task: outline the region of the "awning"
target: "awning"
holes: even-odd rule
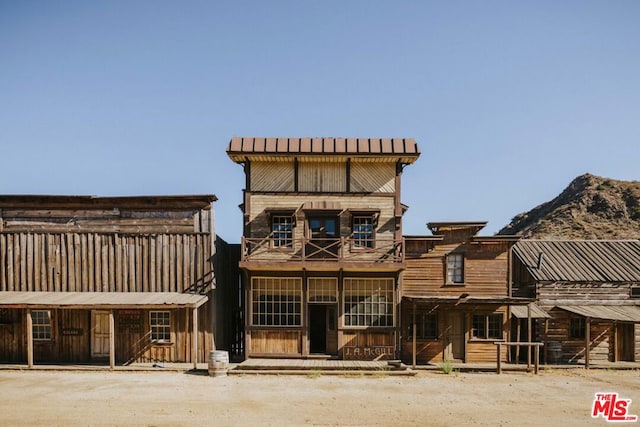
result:
[[[50,308],[83,308],[87,309],[104,308],[175,308],[186,307],[195,308],[199,307],[209,299],[206,295],[171,292],[22,292],[9,291],[0,293],[0,307],[27,308],[43,307]]]
[[[459,296],[422,296],[402,297],[406,300],[417,303],[437,303],[439,304],[448,303],[457,305],[462,304],[491,304],[514,305],[525,305],[533,302],[533,299],[526,298],[499,296],[470,296],[467,294],[463,294]]]
[[[520,319],[524,318],[528,318],[528,310],[526,305],[520,305],[511,307],[511,312],[513,316]],[[535,304],[531,304],[531,318],[551,318],[551,316],[541,308]]]
[[[566,306],[557,306],[557,308],[577,314],[586,317],[598,319],[622,321],[629,322],[640,323],[640,306],[622,305],[576,305]]]

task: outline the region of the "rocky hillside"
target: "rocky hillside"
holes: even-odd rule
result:
[[[498,234],[517,234],[527,238],[562,239],[640,239],[640,181],[618,181],[589,174],[585,174],[574,179],[562,193],[551,201],[544,203],[527,212],[519,214],[512,219],[511,223],[498,232]]]

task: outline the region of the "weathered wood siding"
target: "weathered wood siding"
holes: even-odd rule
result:
[[[125,292],[130,291],[153,292],[181,292],[212,274],[211,257],[211,236],[207,234],[175,234],[141,235],[82,233],[63,233],[5,232],[0,234],[0,291],[42,291]]]
[[[508,243],[493,243],[485,244],[481,243],[437,242],[427,251],[420,250],[420,246],[407,240],[405,259],[406,268],[403,274],[403,296],[411,297],[432,296],[436,293],[442,296],[466,293],[472,296],[490,295],[495,296],[508,296]],[[453,251],[464,254],[464,283],[448,284],[446,278],[446,256]]]
[[[294,162],[291,161],[287,162],[255,162],[251,163],[250,172],[250,176],[251,188],[248,190],[258,192],[262,191],[273,192],[289,192],[294,191]]]
[[[390,329],[377,331],[375,329],[371,330],[344,330],[342,334],[343,338],[342,347],[338,349],[343,359],[370,360],[379,359],[377,360],[391,359],[395,358],[395,331]]]
[[[393,163],[367,163],[352,161],[350,167],[351,174],[350,179],[350,192],[364,192],[395,193],[395,181],[396,165]]]
[[[607,304],[618,302],[629,301],[630,295],[631,284],[625,283],[546,283],[537,285],[537,298],[540,305],[549,307],[560,304],[579,304],[587,302],[594,304],[598,303]]]
[[[346,183],[346,162],[300,162],[298,176],[298,190],[302,192],[346,192],[347,188]]]
[[[250,336],[251,340],[251,350],[252,354],[296,355],[302,354],[301,341],[301,330],[264,329],[253,329]]]

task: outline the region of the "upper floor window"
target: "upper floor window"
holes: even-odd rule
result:
[[[292,247],[293,235],[293,219],[292,215],[275,215],[271,217],[271,222],[273,245],[275,247],[279,247],[288,248]]]
[[[460,253],[452,253],[447,256],[447,283],[464,283],[464,255]]]
[[[374,221],[373,217],[369,215],[370,216],[354,216],[352,220],[353,242],[355,247],[366,248],[374,248]]]

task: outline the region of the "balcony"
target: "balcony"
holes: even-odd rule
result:
[[[397,271],[404,268],[404,240],[386,239],[376,239],[369,247],[360,245],[351,237],[331,238],[306,238],[292,239],[285,241],[271,237],[261,238],[249,238],[243,237],[240,267],[255,270],[298,270],[302,269],[331,270],[343,269],[377,271]]]

